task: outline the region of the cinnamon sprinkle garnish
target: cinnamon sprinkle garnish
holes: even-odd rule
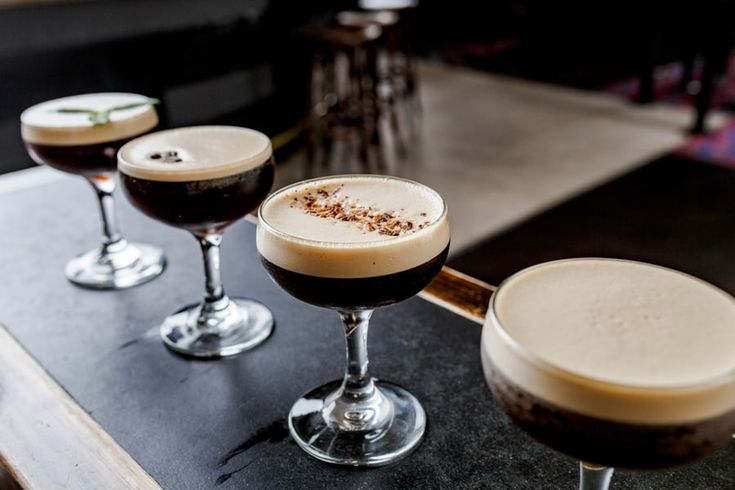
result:
[[[399,236],[406,233],[412,233],[423,228],[429,224],[427,220],[419,224],[409,219],[403,219],[395,213],[378,211],[371,207],[361,206],[348,200],[347,196],[338,196],[341,185],[335,189],[330,191],[324,188],[318,189],[293,198],[290,207],[300,205],[307,214],[321,218],[353,223],[365,231],[378,233],[382,235],[393,236]],[[426,213],[420,213],[425,218]]]

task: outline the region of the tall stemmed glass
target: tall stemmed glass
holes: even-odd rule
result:
[[[444,202],[436,192],[420,184],[399,178],[367,175],[347,175],[309,180],[282,189],[268,198],[260,207],[257,245],[262,261],[272,278],[291,295],[307,303],[336,310],[342,320],[346,344],[347,363],[345,377],[312,390],[295,403],[289,414],[289,430],[301,449],[321,460],[342,465],[372,466],[390,463],[406,455],[417,446],[423,436],[426,420],[423,408],[412,394],[396,384],[373,378],[368,371],[367,337],[369,321],[375,308],[399,302],[419,292],[441,269],[449,248],[449,227]]]
[[[114,208],[113,192],[115,188],[116,151],[129,140],[152,130],[159,123],[154,105],[157,101],[137,94],[117,93],[97,93],[60,98],[33,106],[21,114],[21,134],[27,150],[34,161],[65,172],[85,177],[93,187],[98,198],[101,212],[103,237],[101,246],[78,256],[68,262],[65,272],[68,279],[79,286],[101,289],[120,289],[144,283],[159,275],[165,267],[165,259],[160,249],[149,245],[128,243],[119,231]]]
[[[735,429],[735,360],[730,349],[735,343],[735,300],[726,293],[692,276],[649,264],[613,259],[570,259],[537,265],[522,271],[504,281],[493,296],[483,332],[481,353],[486,379],[497,401],[519,426],[541,442],[580,460],[580,490],[606,490],[615,468],[658,469],[688,463],[705,456],[727,443]]]
[[[197,357],[219,357],[235,355],[262,343],[273,330],[273,315],[263,304],[252,299],[231,298],[225,294],[221,279],[220,246],[224,229],[257,207],[270,190],[274,176],[274,166],[270,141],[264,134],[250,129],[227,126],[200,126],[158,132],[133,140],[121,149],[118,156],[123,188],[130,201],[145,214],[164,223],[190,231],[200,244],[203,256],[205,277],[205,296],[203,301],[186,307],[165,319],[161,327],[162,339],[169,348],[180,353]]]

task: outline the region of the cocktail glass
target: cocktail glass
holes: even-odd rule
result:
[[[257,244],[263,264],[275,282],[291,295],[307,303],[335,310],[342,321],[346,343],[346,371],[343,379],[330,382],[307,393],[292,406],[289,416],[290,432],[300,447],[315,458],[331,463],[358,466],[378,466],[398,460],[416,447],[424,433],[426,421],[424,409],[413,395],[397,384],[373,378],[368,371],[367,335],[369,321],[375,309],[407,299],[422,290],[440,270],[445,260],[449,245],[449,229],[445,204],[437,193],[421,184],[397,178],[365,175],[352,175],[314,179],[289,186],[273,194],[260,206]],[[380,196],[383,190],[390,192],[411,191],[436,212],[421,223],[402,219],[396,209],[383,215]],[[296,209],[296,219],[325,220],[327,226],[346,227],[320,239],[304,238],[302,223],[287,227],[272,214],[275,204],[288,208],[309,207],[305,214]],[[383,232],[396,235],[355,243],[346,237],[362,230],[369,236],[374,236],[381,223],[392,223],[396,226]],[[371,187],[371,204],[357,200],[354,184]],[[411,228],[411,233],[399,233],[395,227]]]
[[[202,302],[187,306],[165,319],[161,327],[162,338],[167,347],[181,354],[205,358],[232,356],[259,345],[271,334],[274,322],[271,312],[261,302],[244,298],[231,298],[225,293],[221,278],[220,245],[225,228],[255,209],[271,189],[274,177],[274,163],[270,141],[267,136],[251,129],[228,126],[199,126],[157,132],[132,141],[119,151],[119,166],[123,188],[127,197],[142,212],[159,221],[191,232],[200,244],[203,256],[205,277],[205,296]]]
[[[39,104],[28,109],[21,114],[21,131],[24,143],[31,157],[36,163],[47,165],[61,171],[84,177],[92,186],[98,198],[101,212],[103,237],[101,246],[78,256],[67,263],[65,271],[67,278],[78,286],[100,289],[120,289],[142,284],[156,277],[165,269],[165,258],[161,250],[150,245],[128,242],[120,233],[114,208],[113,192],[116,186],[116,153],[121,146],[131,139],[151,131],[159,123],[153,100],[138,94],[116,93],[97,93],[61,98]]]

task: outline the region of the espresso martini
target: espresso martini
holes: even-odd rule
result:
[[[367,342],[368,324],[374,308],[403,300],[422,290],[440,270],[448,252],[450,238],[445,203],[436,192],[418,183],[398,178],[367,175],[348,175],[313,179],[282,189],[267,199],[260,207],[257,245],[263,263],[273,279],[286,291],[305,302],[337,310],[343,322],[347,349],[347,367],[345,377],[312,390],[295,403],[289,415],[289,431],[303,450],[320,460],[341,465],[370,466],[387,464],[402,458],[417,446],[424,433],[426,421],[424,410],[413,395],[398,385],[371,377],[368,372]]]
[[[148,281],[162,272],[165,260],[161,251],[148,245],[130,244],[122,237],[117,227],[112,194],[115,187],[116,153],[124,143],[153,129],[158,121],[153,99],[138,94],[120,93],[95,93],[61,98],[39,104],[24,111],[21,116],[21,134],[27,150],[34,161],[68,173],[83,176],[91,183],[98,197],[102,213],[104,236],[102,246],[75,258],[67,264],[66,275],[73,283],[87,287],[109,289],[129,287]]]
[[[116,156],[117,150],[126,142],[155,128],[158,123],[157,113],[149,98],[137,94],[119,93],[98,93],[66,97],[38,104],[24,111],[21,116],[21,135],[31,157],[39,164],[44,164],[69,173],[92,176],[115,172],[117,163]]]
[[[572,259],[542,264],[522,271],[504,282],[493,297],[482,337],[482,359],[487,379],[498,401],[520,426],[543,443],[592,464],[629,468],[656,469],[690,462],[708,454],[727,443],[735,429],[735,356],[731,355],[735,339],[735,300],[724,292],[696,278],[669,269],[630,261],[606,259]]]
[[[361,175],[333,177],[304,182],[280,191],[269,199],[260,209],[261,226],[258,232],[258,249],[265,267],[276,281],[293,296],[314,305],[343,308],[352,307],[372,308],[401,301],[423,289],[443,265],[449,248],[449,228],[443,201],[432,189],[403,179]]]
[[[119,158],[119,167],[124,190],[129,199],[144,213],[159,221],[197,233],[213,232],[224,228],[256,208],[270,191],[275,176],[270,141],[264,134],[249,129],[227,126],[202,126],[162,131],[139,139],[121,150]]]
[[[225,294],[221,281],[219,246],[225,228],[257,207],[270,190],[275,174],[270,140],[264,134],[251,129],[228,126],[198,126],[157,132],[133,140],[119,150],[118,165],[125,194],[136,207],[149,216],[164,223],[187,230],[194,234],[202,248],[205,263],[206,293],[203,303],[188,306],[166,319],[161,328],[162,338],[168,347],[180,353],[198,357],[219,357],[233,355],[258,345],[271,334],[274,319],[265,305],[250,299],[230,298]]]

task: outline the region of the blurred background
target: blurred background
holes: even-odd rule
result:
[[[732,239],[735,154],[735,127],[729,115],[735,108],[735,69],[732,62],[735,5],[730,1],[652,2],[499,1],[480,3],[467,0],[315,0],[307,2],[263,0],[0,0],[0,174],[33,166],[19,137],[19,116],[24,108],[48,99],[85,92],[128,91],[159,98],[162,127],[217,123],[250,126],[272,137],[278,162],[278,186],[309,176],[350,172],[390,173],[419,180],[439,190],[449,203],[454,238],[450,265],[495,284],[514,270],[539,261],[573,255],[610,255],[650,261],[690,272],[735,291],[735,275],[727,274]]]

